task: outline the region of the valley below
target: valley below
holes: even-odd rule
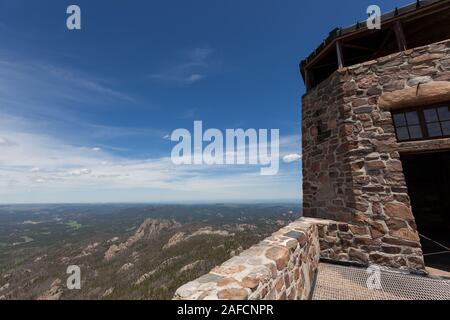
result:
[[[260,241],[300,216],[300,206],[287,204],[259,205],[216,205],[6,205],[0,206],[0,299],[39,299],[43,300],[72,299],[171,299],[178,287],[206,273],[213,268]],[[71,274],[66,274],[69,266],[77,266],[80,270],[81,288],[70,290],[66,283]]]

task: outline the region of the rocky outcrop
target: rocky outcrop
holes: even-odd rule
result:
[[[140,226],[133,236],[130,237],[126,242],[116,245],[114,244],[109,247],[105,254],[105,259],[110,260],[119,254],[127,250],[132,246],[139,241],[144,240],[148,240],[153,238],[159,235],[161,231],[166,230],[177,228],[181,226],[179,223],[173,220],[150,219],[146,219]]]
[[[37,298],[39,300],[59,300],[61,297],[63,293],[61,286],[62,283],[60,279],[56,279],[51,285],[49,290],[44,293]]]
[[[4,285],[0,287],[0,293],[9,289],[10,285],[10,283],[8,283],[4,284]]]
[[[127,263],[123,265],[118,271],[118,273],[124,273],[128,271],[134,267],[134,264],[132,263]]]
[[[153,275],[158,272],[163,271],[164,271],[166,267],[176,261],[182,257],[183,256],[176,256],[171,258],[170,258],[162,262],[158,267],[151,271],[144,274],[140,277],[138,279],[134,284],[136,286],[140,285],[141,284],[147,280]]]
[[[181,242],[185,239],[185,234],[184,232],[181,232],[177,233],[169,239],[169,241],[163,247],[163,249],[167,249],[176,245]]]
[[[198,236],[207,235],[214,235],[227,237],[230,236],[234,236],[234,234],[230,233],[226,230],[213,230],[213,228],[211,227],[205,227],[200,229],[185,238],[187,239]]]
[[[119,237],[113,237],[113,238],[108,240],[107,242],[108,244],[117,242],[118,240],[119,242]]]
[[[96,243],[89,244],[86,248],[84,248],[80,254],[73,258],[77,259],[92,255],[97,249],[100,244],[101,243],[96,242]]]
[[[104,298],[106,298],[110,296],[114,293],[114,287],[112,287],[106,290],[105,291],[102,296]]]
[[[144,282],[148,279],[154,274],[155,274],[157,270],[154,270],[144,274],[138,278],[134,284],[136,286],[138,286]]]
[[[183,232],[176,233],[173,237],[171,237],[167,243],[163,246],[163,249],[168,249],[184,241],[186,241],[192,238],[200,236],[215,236],[230,237],[234,236],[234,233],[230,233],[229,231],[225,230],[215,230],[211,227],[209,226],[207,227],[203,227],[189,235],[187,235]]]
[[[194,270],[199,266],[206,263],[205,262],[204,260],[199,260],[185,266],[180,269],[180,273],[187,272]]]
[[[249,231],[255,231],[257,228],[257,226],[249,224],[240,224],[236,225],[237,232],[238,231],[242,232]]]

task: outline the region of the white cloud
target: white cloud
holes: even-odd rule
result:
[[[199,81],[205,78],[205,76],[200,74],[194,74],[190,75],[187,79],[187,82],[192,83]]]
[[[83,169],[79,169],[73,170],[68,172],[68,175],[72,176],[76,176],[89,175],[92,171],[90,169],[84,168]]]
[[[32,177],[31,180],[35,183],[41,184],[46,182],[46,180],[42,178],[38,177]]]
[[[43,126],[25,119],[11,118],[0,112],[0,135],[17,144],[12,148],[1,148],[0,157],[0,203],[11,202],[90,202],[175,201],[240,200],[296,198],[299,194],[300,183],[298,167],[281,168],[279,175],[267,177],[259,176],[259,166],[176,166],[171,162],[169,149],[166,157],[143,159],[127,158],[110,153],[107,148],[93,153],[93,147],[81,147],[66,141],[64,135],[52,135],[40,131]],[[280,139],[280,146],[286,155],[298,148],[296,136],[288,136]],[[269,184],[274,188],[266,188]],[[93,141],[92,145],[99,145]]]
[[[290,163],[294,162],[299,161],[303,158],[302,157],[300,154],[288,154],[283,157],[283,161],[286,163]]]
[[[12,141],[9,139],[4,137],[0,137],[0,147],[9,147],[17,145],[14,141]]]

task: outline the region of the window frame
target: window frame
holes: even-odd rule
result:
[[[450,122],[450,120],[441,120],[438,110],[439,108],[446,107],[450,110],[450,103],[441,103],[433,105],[407,108],[403,108],[398,110],[394,110],[391,112],[391,116],[397,141],[400,143],[405,142],[409,142],[429,140],[433,140],[450,138],[450,134],[448,135],[444,135],[442,124],[444,122]],[[397,114],[404,114],[405,116],[406,126],[398,126],[401,128],[407,128],[409,137],[410,135],[409,127],[413,126],[415,125],[408,125],[406,117],[407,112],[416,112],[419,120],[419,124],[415,124],[420,126],[422,135],[422,138],[417,138],[402,140],[399,139],[398,132],[398,128],[395,122],[394,116]],[[425,111],[433,109],[436,110],[438,121],[429,123],[439,123],[441,131],[443,135],[437,136],[430,136],[426,120],[425,115]]]

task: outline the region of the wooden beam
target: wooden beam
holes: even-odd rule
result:
[[[401,22],[400,21],[396,21],[394,24],[394,30],[396,35],[398,47],[399,47],[399,51],[403,51],[407,50],[407,45],[406,40]]]
[[[380,53],[384,48],[388,42],[393,32],[392,28],[391,30],[390,28],[387,34],[382,43],[376,52],[375,52],[373,56],[374,58],[378,57]]]
[[[346,43],[342,43],[341,46],[344,47],[348,48],[353,49],[364,51],[369,51],[371,52],[375,50],[372,48],[362,46]]]
[[[305,80],[306,90],[308,91],[310,90],[312,85],[311,82],[311,75],[309,69],[305,69],[304,74],[305,72]]]
[[[315,65],[312,69],[319,69],[327,67],[336,67],[337,63],[335,61],[333,62],[319,65]]]
[[[338,64],[338,68],[340,69],[344,67],[344,60],[342,48],[341,43],[340,41],[336,41],[336,48]]]

